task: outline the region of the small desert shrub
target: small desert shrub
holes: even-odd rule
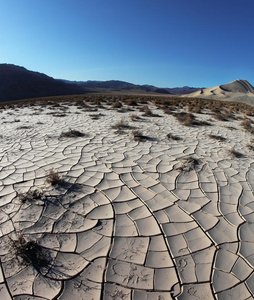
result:
[[[228,121],[228,120],[225,114],[221,112],[216,112],[214,116],[215,119],[219,121]]]
[[[199,166],[201,162],[200,159],[193,157],[188,157],[184,159],[183,158],[181,166],[176,169],[182,172],[189,172],[193,170],[196,170],[198,166]]]
[[[248,144],[246,145],[247,149],[248,149],[252,151],[254,151],[254,145],[250,144]]]
[[[69,129],[70,130],[66,132],[62,132],[60,136],[60,138],[69,138],[84,137],[85,135],[85,134],[79,131],[75,130]]]
[[[138,106],[138,104],[136,100],[127,100],[126,103],[126,105],[131,106]]]
[[[22,130],[20,129],[27,130],[25,129],[30,129],[33,127],[31,126],[27,126],[23,125],[25,126],[20,126],[16,129]]]
[[[52,115],[55,117],[64,117],[67,115],[63,113],[57,113]]]
[[[144,141],[148,139],[148,137],[143,135],[141,131],[139,130],[133,130],[132,133],[134,141]]]
[[[53,169],[51,169],[49,173],[46,177],[46,182],[52,185],[53,186],[55,186],[61,184],[62,180],[62,179],[58,172],[57,172]]]
[[[231,116],[234,114],[235,110],[236,109],[232,106],[230,106],[230,108],[229,106],[227,110],[230,117]]]
[[[41,200],[43,196],[43,193],[37,189],[33,190],[31,190],[26,193],[22,193],[18,195],[19,200],[23,203],[28,203],[26,202],[30,203],[34,202],[36,200]]]
[[[254,112],[253,109],[248,109],[250,110],[246,110],[244,114],[247,116],[254,116]]]
[[[200,100],[197,104],[196,102],[195,105],[193,108],[193,112],[196,113],[201,113],[202,111],[202,104]]]
[[[13,241],[13,247],[16,253],[15,253],[17,257],[21,258],[21,262],[22,264],[27,266],[32,265],[40,274],[42,270],[43,269],[47,269],[50,267],[51,263],[51,259],[48,250],[45,249],[36,242],[31,240],[32,241],[26,241],[24,237],[21,236],[17,241]]]
[[[170,133],[168,135],[167,133],[167,138],[171,140],[175,140],[176,141],[181,140],[181,138]]]
[[[241,123],[240,125],[244,128],[247,132],[254,133],[254,128],[252,126],[252,122],[253,124],[252,120],[251,120],[247,118],[248,119],[244,119]]]
[[[121,108],[122,106],[121,102],[117,101],[118,102],[114,102],[112,105],[112,108],[118,109],[116,108]]]
[[[146,107],[145,105],[144,110],[144,116],[151,116],[152,114],[152,112],[147,105]]]
[[[224,127],[230,130],[236,130],[236,128],[231,126],[226,126]]]
[[[168,108],[163,108],[163,112],[166,114],[171,115],[173,114],[173,108],[171,107],[166,107]]]
[[[241,158],[245,156],[240,152],[236,151],[234,148],[230,148],[232,149],[228,150],[229,155],[233,156],[237,158]]]
[[[132,121],[136,121],[141,118],[139,116],[135,114],[131,114],[130,117],[130,118]]]
[[[187,116],[186,117],[183,123],[183,124],[187,126],[194,125],[195,116],[193,114],[189,113],[185,115]]]
[[[190,113],[181,112],[179,113],[175,113],[174,115],[180,123],[186,126],[191,126],[195,125],[195,117],[194,115]]]
[[[187,108],[187,109],[189,113],[201,113],[201,105],[198,105],[194,103],[194,104],[191,105],[190,103]]]
[[[224,141],[226,141],[226,138],[222,137],[223,136],[210,134],[209,135],[208,134],[209,138],[223,142]]]
[[[91,114],[90,116],[92,120],[98,120],[99,119],[103,116],[105,115],[101,113],[97,113],[99,114]]]
[[[122,119],[118,121],[111,127],[114,129],[121,130],[126,129],[130,129],[131,127],[127,122],[126,120]]]

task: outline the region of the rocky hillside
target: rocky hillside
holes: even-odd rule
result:
[[[0,64],[0,102],[30,98],[52,96],[60,95],[77,94],[85,93],[85,89],[83,87],[72,84],[68,84],[61,81],[53,78],[41,73],[30,71],[22,67],[10,64]]]

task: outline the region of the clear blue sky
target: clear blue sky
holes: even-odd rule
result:
[[[162,87],[172,87],[188,85],[198,87],[211,87],[238,79],[245,79],[254,85],[254,0],[0,0],[0,63],[10,63],[22,66],[30,70],[41,72],[53,77],[74,80],[122,80],[138,84],[150,84]]]

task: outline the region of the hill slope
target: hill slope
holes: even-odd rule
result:
[[[61,81],[53,78],[41,73],[30,71],[22,67],[10,64],[0,64],[0,102],[5,101],[15,100],[38,97],[54,96],[59,95],[78,94],[85,93],[85,89],[79,86],[72,84],[68,84]]]

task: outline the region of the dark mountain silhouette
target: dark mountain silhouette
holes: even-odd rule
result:
[[[75,84],[68,84],[61,81],[53,78],[41,73],[30,71],[22,67],[10,64],[0,64],[0,102],[6,101],[41,97],[62,95],[77,94],[81,94],[86,92],[84,88]]]
[[[177,95],[187,94],[192,93],[196,91],[200,90],[200,88],[197,88],[185,86],[183,87],[167,88],[166,89],[170,94]]]
[[[174,95],[178,95],[191,93],[196,91],[200,89],[201,88],[194,88],[186,86],[182,87],[170,88],[160,88],[150,85],[138,85],[122,81],[115,80],[105,81],[74,81],[62,80],[67,83],[76,84],[83,87],[87,89],[108,89],[114,91],[140,91],[151,93],[169,94]]]
[[[90,81],[92,80],[86,81],[71,81],[63,80],[64,82],[73,84],[77,84],[77,85],[87,89],[93,90],[102,89],[106,89],[109,91],[121,92],[122,91],[131,91],[152,93],[169,94],[171,94],[166,90],[168,89],[160,88],[150,85],[138,85],[122,81],[117,80],[103,81]]]

